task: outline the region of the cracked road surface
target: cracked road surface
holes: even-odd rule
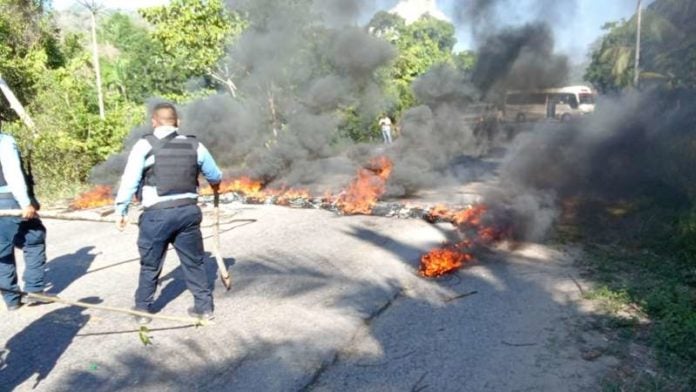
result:
[[[419,391],[592,390],[604,369],[615,361],[607,355],[590,362],[581,359],[582,344],[593,340],[577,334],[575,325],[592,311],[580,297],[571,255],[533,243],[514,250],[492,250],[456,274],[440,280],[425,280],[416,275],[419,255],[444,241],[452,228],[419,221],[362,216],[340,217],[328,211],[292,209],[274,206],[223,205],[222,252],[232,272],[233,289],[226,293],[217,279],[214,259],[206,260],[211,279],[215,279],[216,324],[197,328],[174,322],[155,320],[150,326],[153,345],[143,346],[130,316],[55,304],[27,307],[12,313],[3,312],[0,336],[0,390],[37,391],[107,390],[181,391]],[[84,299],[115,307],[131,307],[138,269],[135,226],[120,234],[110,224],[48,221],[49,239],[47,274],[53,292],[68,300]],[[184,316],[193,299],[186,290],[175,253],[169,251],[156,304],[162,314]]]

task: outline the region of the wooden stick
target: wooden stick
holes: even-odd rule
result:
[[[22,105],[0,74],[0,92],[2,92],[10,105],[10,108],[14,110],[27,127],[31,131],[33,136],[36,136],[36,128],[34,123]]]
[[[97,222],[98,223],[115,223],[115,218],[103,217],[104,216],[96,217],[86,216],[75,213],[43,212],[39,212],[37,216],[41,219],[55,220],[72,221]],[[0,210],[0,217],[21,217],[22,213],[22,210],[14,209],[9,209],[7,210]],[[232,213],[226,214],[226,218],[232,217],[237,215],[237,211]],[[129,221],[130,224],[137,225],[137,219]],[[213,225],[200,226],[204,228],[213,226]]]
[[[116,221],[112,218],[100,217],[90,217],[72,214],[59,213],[51,212],[40,212],[38,215],[39,218],[44,219],[54,220],[77,221],[97,222],[106,223],[113,223]],[[0,210],[0,217],[22,217],[22,210],[14,209],[8,210]],[[136,224],[132,222],[130,223]]]
[[[128,309],[93,304],[77,301],[68,300],[57,297],[8,289],[0,288],[0,291],[4,292],[11,293],[30,298],[34,298],[46,302],[61,303],[72,306],[95,309],[104,311],[128,314],[136,316],[142,316],[155,319],[190,323],[194,325],[198,325],[202,326],[208,324],[212,324],[212,321],[209,321],[187,317],[180,317],[155,314]]]
[[[220,250],[220,222],[219,199],[219,194],[216,190],[214,193],[214,219],[215,221],[213,231],[214,231],[213,248],[213,254],[218,266],[221,282],[228,292],[231,288],[231,279],[223,258],[222,258]]]

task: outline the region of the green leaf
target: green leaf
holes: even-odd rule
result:
[[[152,339],[150,335],[149,337],[149,329],[145,326],[141,326],[139,332],[139,337],[144,346],[152,345]]]

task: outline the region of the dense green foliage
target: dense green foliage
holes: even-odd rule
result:
[[[224,56],[226,45],[245,28],[245,22],[236,14],[226,10],[223,0],[172,0],[169,5],[142,9],[138,13],[155,28],[150,37],[157,43],[157,60],[165,64],[171,78],[179,79],[179,83],[160,82],[159,92],[165,90],[167,85],[184,86],[184,82],[192,78],[205,78],[204,87],[212,87],[214,82],[211,78],[220,59]],[[183,90],[175,92],[182,94]]]
[[[58,46],[57,37],[53,34],[52,27],[48,21],[41,17],[45,1],[0,0],[0,74],[13,89],[15,93],[22,102],[28,102],[33,99],[37,91],[36,84],[43,72],[48,69],[54,69],[62,66],[65,60]],[[2,105],[0,109],[0,115],[6,118],[13,118],[14,114],[10,112],[9,108]]]
[[[0,31],[0,51],[7,54],[0,63],[0,73],[16,93],[34,119],[38,131],[35,135],[18,121],[5,124],[4,129],[15,133],[26,155],[31,151],[34,173],[42,186],[39,190],[52,192],[69,184],[75,184],[84,180],[89,169],[120,148],[120,144],[127,131],[142,118],[141,105],[128,101],[117,91],[106,91],[107,118],[103,121],[99,119],[93,65],[83,36],[71,34],[61,38],[50,14],[38,3],[3,1],[3,8],[13,11],[0,13],[0,23],[3,27]],[[10,120],[17,118],[4,103],[2,107],[3,116]]]
[[[388,70],[385,80],[395,106],[390,111],[395,114],[399,113],[415,104],[415,98],[411,89],[413,81],[432,67],[438,64],[449,63],[467,71],[473,68],[474,58],[472,52],[453,53],[453,49],[456,42],[454,26],[447,22],[426,15],[412,24],[406,24],[403,18],[386,12],[378,12],[368,24],[368,28],[372,33],[385,39],[393,44],[398,50],[398,55],[392,68]]]
[[[644,250],[634,251],[621,247],[601,245],[587,245],[587,257],[583,263],[588,276],[598,283],[595,289],[587,293],[588,297],[603,304],[607,313],[598,327],[614,336],[616,356],[626,358],[636,354],[632,347],[649,346],[654,347],[659,371],[645,372],[645,364],[652,362],[645,358],[627,359],[623,375],[610,375],[606,381],[607,389],[620,391],[631,390],[692,390],[696,385],[696,371],[692,365],[696,359],[696,314],[694,310],[696,275],[693,264],[685,264],[683,259],[669,255]]]
[[[658,84],[670,86],[696,88],[696,24],[692,23],[696,15],[696,7],[693,2],[682,0],[657,0],[644,11],[643,16],[641,39],[640,77],[642,84]],[[637,19],[635,15],[631,20],[607,24],[604,28],[607,32],[592,55],[592,60],[584,77],[602,91],[617,91],[633,84]]]

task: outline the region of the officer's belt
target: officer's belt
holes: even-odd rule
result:
[[[186,198],[164,201],[160,202],[148,207],[144,208],[145,211],[159,210],[164,209],[174,208],[197,204],[197,199],[188,197]]]

